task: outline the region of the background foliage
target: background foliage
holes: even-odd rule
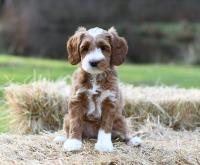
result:
[[[183,63],[196,64],[200,63],[200,56],[198,47],[200,26],[199,27],[200,13],[200,0],[175,0],[171,1],[153,0],[113,0],[109,1],[105,0],[99,1],[88,0],[84,1],[78,0],[59,0],[59,2],[52,0],[1,0],[0,39],[0,51],[5,53],[16,54],[27,56],[35,56],[55,58],[66,58],[65,42],[71,34],[72,35],[78,26],[84,26],[88,28],[99,26],[106,29],[112,26],[116,27],[120,35],[125,36],[128,42],[129,46],[128,62],[141,63]]]

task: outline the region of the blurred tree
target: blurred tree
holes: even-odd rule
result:
[[[0,15],[2,13],[5,2],[5,0],[0,0]]]
[[[148,23],[158,21],[180,21],[184,20],[189,21],[200,21],[200,0],[175,0],[171,1],[155,0],[103,0],[99,1],[89,0],[61,0],[57,1],[53,0],[0,0],[0,4],[6,4],[4,10],[3,17],[4,15],[3,24],[4,24],[3,35],[0,35],[0,43],[4,42],[9,53],[31,55],[44,56],[54,58],[65,58],[66,51],[65,48],[65,43],[69,36],[72,35],[78,26],[85,26],[88,28],[96,26],[99,26],[106,29],[114,25],[118,30],[120,35],[125,36],[129,44],[129,53],[128,60],[136,62],[169,62],[179,59],[180,48],[181,46],[180,40],[171,38],[159,29],[149,26],[143,29],[137,24],[144,23]],[[188,30],[186,38],[190,37],[192,33]],[[195,40],[191,40],[190,42],[195,42]]]

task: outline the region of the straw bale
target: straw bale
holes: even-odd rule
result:
[[[120,87],[124,96],[125,106],[125,113],[126,117],[133,116],[133,125],[136,131],[139,125],[143,124],[145,120],[151,117],[159,120],[159,122],[174,129],[194,129],[200,126],[200,89],[187,89],[172,87],[134,87],[134,86],[120,83]],[[19,133],[38,133],[43,130],[57,130],[62,127],[62,123],[64,114],[67,113],[67,103],[70,91],[70,86],[63,81],[56,81],[41,80],[21,85],[13,84],[5,88],[5,98],[11,112],[11,116],[12,120],[11,129]]]

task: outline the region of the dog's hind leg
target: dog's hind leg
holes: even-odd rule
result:
[[[135,136],[136,137],[129,135],[129,132],[126,120],[124,116],[120,115],[118,116],[116,116],[116,117],[113,124],[112,134],[112,138],[117,139],[115,138],[119,138],[122,141],[126,142],[129,145],[137,146],[141,145],[142,141],[139,137]]]
[[[112,137],[114,139],[118,138],[122,141],[125,141],[125,143],[128,139],[128,129],[126,121],[124,116],[120,115],[118,115],[117,117],[116,115],[114,122],[113,122]]]

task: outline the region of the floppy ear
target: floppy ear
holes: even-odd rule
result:
[[[79,52],[79,46],[83,37],[84,33],[85,33],[86,29],[82,27],[80,27],[75,33],[74,35],[70,37],[66,44],[67,49],[68,53],[68,61],[73,65],[75,65],[79,63],[81,59]]]
[[[125,59],[126,55],[128,51],[128,46],[126,41],[123,37],[119,37],[117,33],[115,28],[113,27],[111,27],[108,31],[111,35],[111,44],[112,48],[111,63],[112,64],[117,66],[123,63]]]

